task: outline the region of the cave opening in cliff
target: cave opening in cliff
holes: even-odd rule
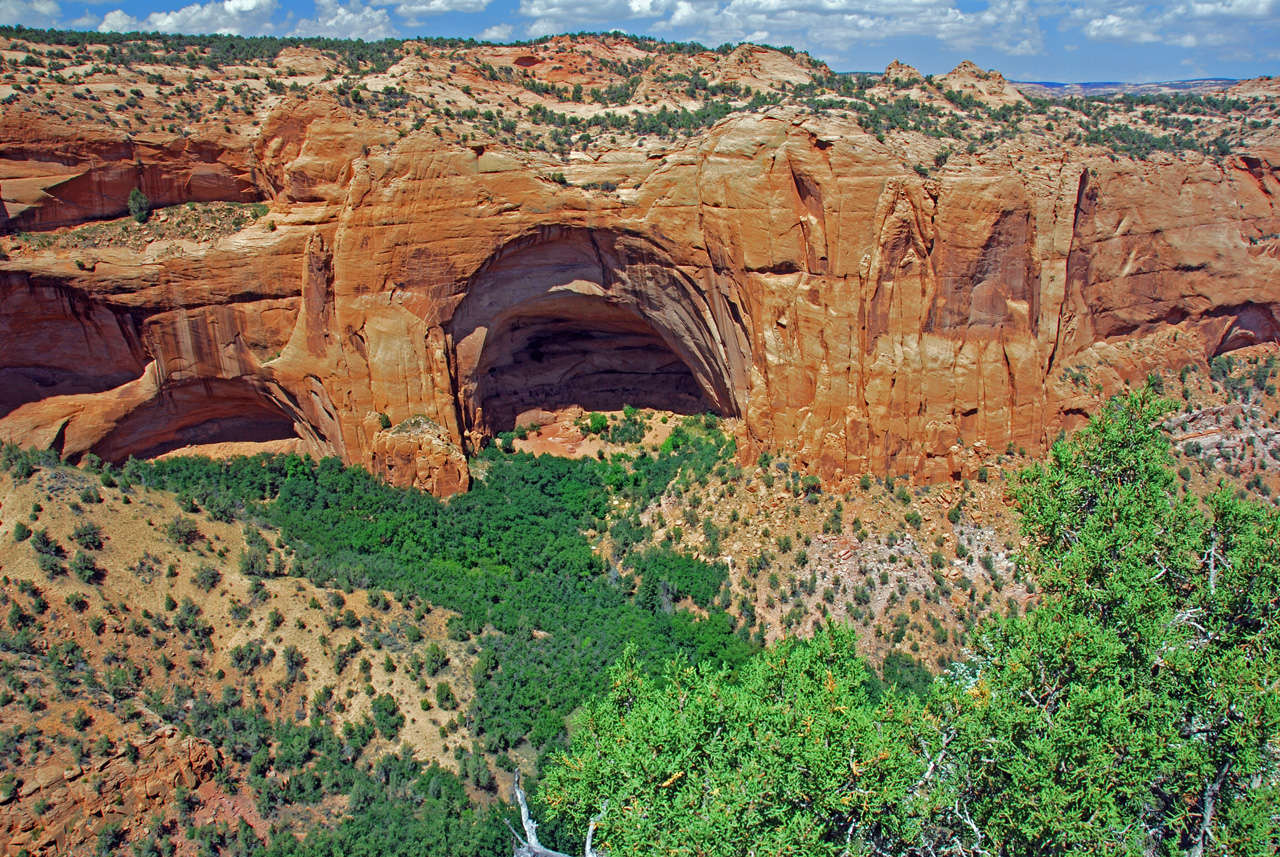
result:
[[[741,411],[736,393],[745,388],[746,359],[737,316],[714,293],[693,282],[664,249],[636,236],[574,228],[549,228],[518,239],[501,248],[471,277],[466,294],[447,325],[460,421],[472,450],[482,446],[486,438],[527,423],[530,415],[579,407],[587,411],[620,411],[626,406],[685,414],[710,412],[731,418]]]
[[[297,442],[300,437],[294,420],[274,402],[243,382],[220,380],[205,380],[198,383],[174,387],[130,412],[89,450],[105,460],[118,463],[131,456],[139,459],[154,458],[180,449],[193,454],[253,454],[260,451],[288,451],[281,442]]]
[[[576,406],[588,411],[621,411],[626,405],[683,414],[719,411],[700,388],[693,373],[650,323],[630,312],[598,303],[576,314],[565,305],[507,319],[498,329],[490,331],[475,395],[485,427],[492,433],[514,430],[522,415],[534,410],[558,411]]]
[[[1280,341],[1280,323],[1273,312],[1266,308],[1257,304],[1250,303],[1240,306],[1229,307],[1212,314],[1228,322],[1212,352],[1213,357],[1261,343]]]

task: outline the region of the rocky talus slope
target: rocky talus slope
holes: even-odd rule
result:
[[[1126,384],[1280,334],[1280,139],[1271,123],[1276,95],[1256,86],[1203,120],[1226,154],[1189,144],[1136,157],[1114,151],[1127,127],[1194,127],[1184,105],[1093,109],[1029,101],[1000,77],[967,64],[937,80],[900,65],[852,90],[817,62],[745,45],[727,54],[665,53],[625,39],[562,39],[516,48],[435,49],[408,43],[382,67],[347,73],[313,50],[187,77],[158,60],[109,70],[84,64],[40,77],[40,98],[14,78],[0,125],[0,229],[10,232],[0,270],[0,438],[117,460],[203,443],[298,439],[299,448],[363,464],[395,481],[448,495],[469,485],[466,454],[534,410],[636,406],[737,416],[744,461],[769,448],[832,481],[871,471],[940,479],[963,473],[962,444],[1040,448]],[[135,186],[157,207],[266,204],[217,236],[177,228],[185,207],[158,210],[146,226],[123,222],[116,238],[84,236],[87,222],[122,216]],[[126,91],[113,120],[105,125],[88,107]],[[39,45],[11,40],[4,57],[49,56]],[[703,116],[649,127],[643,116]],[[616,107],[604,87],[627,85]]]

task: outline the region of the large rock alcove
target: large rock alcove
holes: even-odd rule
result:
[[[522,413],[537,409],[555,410],[575,405],[591,410],[617,410],[628,404],[686,413],[712,411],[727,416],[738,416],[744,387],[739,376],[747,363],[740,347],[740,331],[723,329],[724,307],[711,304],[717,298],[698,286],[659,248],[644,238],[609,232],[556,228],[543,230],[506,244],[477,270],[447,328],[451,340],[461,422],[473,448],[485,437],[514,428]]]
[[[92,447],[93,452],[108,461],[119,462],[129,457],[152,458],[181,448],[220,444],[238,444],[243,452],[252,452],[252,445],[300,438],[298,423],[268,396],[243,380],[206,379],[195,383],[166,388],[123,416],[107,434]]]
[[[6,426],[0,440],[22,438],[76,460],[89,451],[114,464],[132,457],[149,458],[182,448],[232,444],[244,453],[266,444],[277,450],[281,441],[296,441],[309,451],[329,451],[326,440],[281,386],[261,377],[260,355],[279,352],[287,340],[295,314],[292,301],[269,300],[239,306],[179,308],[162,310],[121,306],[61,284],[11,276],[0,281],[0,338],[9,346],[0,351],[0,418]]]

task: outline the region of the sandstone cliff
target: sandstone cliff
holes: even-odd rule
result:
[[[265,104],[252,134],[73,146],[55,129],[4,127],[7,171],[0,179],[12,228],[49,228],[119,213],[104,201],[137,182],[160,202],[265,200],[271,213],[235,235],[169,252],[101,251],[87,264],[68,252],[27,252],[1,264],[0,438],[119,459],[197,442],[301,437],[308,452],[337,454],[404,483],[447,494],[468,485],[465,455],[532,409],[565,405],[710,409],[739,419],[743,455],[774,448],[829,478],[892,471],[936,480],[958,473],[964,444],[1040,448],[1123,385],[1254,342],[1276,339],[1280,326],[1280,138],[1267,129],[1224,158],[1185,152],[1136,161],[1040,131],[1008,136],[975,151],[954,153],[923,133],[869,134],[858,115],[786,103],[732,114],[701,133],[662,142],[641,135],[556,158],[484,137],[459,138],[369,122],[322,89]],[[947,80],[998,107],[1022,98],[998,77],[963,65]],[[770,73],[757,51],[720,58],[724,75]],[[504,60],[518,68],[536,60],[516,52]]]

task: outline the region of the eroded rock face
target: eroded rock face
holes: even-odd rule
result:
[[[464,454],[538,407],[650,405],[739,416],[743,455],[769,447],[830,478],[885,471],[935,480],[953,475],[961,443],[1038,448],[1129,382],[1280,334],[1280,144],[1214,162],[1195,155],[1142,162],[1053,147],[1011,147],[922,178],[856,124],[782,108],[731,117],[655,162],[620,154],[583,167],[623,188],[613,193],[550,182],[544,163],[492,146],[454,147],[423,131],[396,141],[361,139],[339,105],[317,97],[281,105],[252,145],[252,185],[234,166],[248,151],[208,156],[166,150],[179,177],[213,163],[223,198],[253,195],[272,200],[274,229],[254,228],[185,254],[76,269],[67,258],[1,262],[0,438],[118,459],[196,442],[296,435],[313,454],[337,454],[401,483],[448,495],[469,485]],[[25,223],[57,223],[101,215],[91,206],[37,199],[20,214]],[[973,88],[1000,89],[1004,80],[974,77]]]
[[[128,138],[89,126],[53,121],[34,122],[17,111],[0,112],[0,140],[5,141],[0,157],[5,179],[0,190],[0,225],[18,230],[46,229],[126,214],[129,193],[139,187],[157,208],[192,201],[254,201],[261,197],[249,152],[226,141],[160,134],[144,134]]]
[[[390,483],[403,487],[419,487],[438,496],[447,496],[466,490],[470,485],[470,475],[466,460],[458,444],[442,426],[418,415],[384,431],[378,426],[365,425],[366,430],[373,432],[368,469],[385,476]]]
[[[97,833],[111,825],[140,839],[152,830],[156,818],[171,804],[177,791],[184,789],[198,797],[201,805],[192,821],[201,825],[244,818],[255,828],[266,828],[251,802],[225,791],[214,779],[223,762],[219,751],[203,739],[179,736],[173,727],[163,727],[138,746],[132,756],[121,750],[80,767],[60,758],[24,772],[10,799],[0,803],[0,839],[7,847],[6,854],[81,853],[92,850]]]

